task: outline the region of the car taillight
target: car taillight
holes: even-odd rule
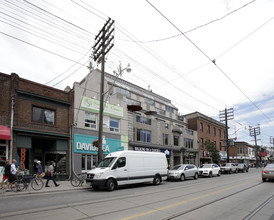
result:
[[[269,173],[266,171],[262,171],[262,173]]]

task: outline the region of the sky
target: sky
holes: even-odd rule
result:
[[[92,60],[93,46],[95,42],[95,37],[109,18],[115,21],[114,46],[106,56],[105,71],[111,74],[121,65],[123,69],[129,64],[132,71],[123,73],[122,79],[126,80],[144,88],[148,89],[171,100],[172,104],[177,107],[182,115],[197,111],[215,119],[219,121],[219,112],[225,109],[233,108],[234,119],[228,121],[230,138],[237,137],[237,141],[244,141],[254,145],[254,139],[249,132],[250,127],[260,127],[260,135],[256,137],[260,146],[274,147],[270,138],[274,138],[274,62],[274,0],[128,0],[60,0],[56,1],[44,0],[0,0],[0,72],[7,74],[16,73],[21,77],[63,90],[67,86],[73,87],[73,82],[80,82],[89,72],[87,67],[91,61],[94,68],[102,68]]]

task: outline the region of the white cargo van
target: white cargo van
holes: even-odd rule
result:
[[[114,190],[118,186],[128,184],[141,183],[148,182],[152,182],[157,185],[167,178],[168,166],[166,157],[164,153],[156,152],[130,151],[119,151],[108,154],[100,164],[94,169],[87,172],[87,183],[90,183],[93,188],[96,189],[100,187],[106,187],[110,191]]]

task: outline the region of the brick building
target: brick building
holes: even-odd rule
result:
[[[214,119],[203,114],[198,112],[194,112],[186,115],[183,115],[187,118],[188,122],[188,128],[197,131],[199,147],[199,150],[200,164],[207,163],[211,163],[212,161],[208,151],[206,150],[204,142],[207,140],[211,142],[214,142],[217,149],[220,152],[225,150],[223,146],[223,142],[225,138],[225,125],[222,123]]]
[[[69,145],[70,141],[70,125],[72,124],[73,112],[73,92],[60,90],[31,81],[19,77],[17,74],[13,73],[10,75],[0,73],[0,104],[0,125],[10,128],[11,132],[11,141],[7,140],[0,140],[3,145],[4,141],[6,145],[6,158],[14,158],[18,160],[18,165],[28,173],[35,173],[35,162],[39,159],[46,170],[51,160],[56,162],[56,167],[57,177],[61,177],[66,178],[70,168],[69,162],[70,154]]]
[[[255,155],[255,151],[254,146],[247,143],[238,141],[239,142],[234,142],[234,146],[231,146],[229,149],[229,154],[230,160],[231,162],[240,163],[245,163],[249,164],[251,163],[255,163],[256,159]]]

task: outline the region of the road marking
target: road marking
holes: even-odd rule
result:
[[[149,214],[159,211],[163,210],[180,205],[186,203],[210,196],[216,194],[233,189],[241,186],[246,185],[250,183],[256,182],[257,180],[256,181],[252,181],[240,184],[230,187],[220,190],[216,191],[206,194],[190,199],[186,200],[176,203],[166,206],[156,209],[146,212],[124,218],[120,219],[123,220],[127,220],[135,218]]]

